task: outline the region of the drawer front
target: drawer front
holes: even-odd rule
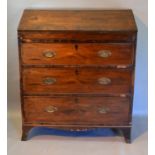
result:
[[[24,93],[31,93],[35,94],[42,93],[40,94],[67,93],[97,93],[110,94],[114,94],[129,93],[130,92],[131,82],[132,82],[131,77],[131,70],[124,70],[104,69],[86,68],[25,68],[23,71],[23,87]]]
[[[23,121],[30,123],[37,123],[41,122],[48,123],[56,125],[57,124],[85,124],[83,125],[92,124],[90,125],[97,124],[107,124],[105,125],[114,124],[128,124],[129,122],[130,104],[130,99],[128,98],[110,97],[54,97],[56,98],[50,97],[24,97],[24,112],[25,120]]]
[[[65,43],[67,44],[59,43],[25,43],[27,44],[22,44],[22,60],[23,64],[31,64],[36,65],[40,64],[61,65],[118,65],[128,65],[133,63],[133,45],[131,44],[113,44],[93,43],[77,44]]]
[[[19,30],[18,35],[19,35],[22,42],[27,42],[40,41],[44,41],[46,37],[47,42],[48,41],[54,41],[52,40],[59,41],[67,41],[86,42],[95,42],[93,41],[100,42],[134,42],[136,39],[136,32],[126,32],[120,33],[119,31],[117,32],[106,32],[102,34],[99,32],[94,33],[82,32],[72,32],[66,31],[60,32],[52,32],[46,31],[42,32],[40,31],[39,33],[34,31],[28,32],[30,31],[25,31],[20,32]]]

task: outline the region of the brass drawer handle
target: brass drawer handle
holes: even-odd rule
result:
[[[49,113],[52,113],[58,110],[58,108],[54,106],[49,106],[45,108],[45,111]]]
[[[111,79],[106,77],[103,77],[98,79],[98,83],[102,85],[107,85],[111,83]]]
[[[51,58],[57,55],[56,54],[54,51],[45,51],[43,54],[43,56],[47,58]]]
[[[47,85],[50,85],[55,83],[56,81],[56,79],[54,78],[48,77],[44,79],[43,78],[43,83]]]
[[[105,114],[111,109],[104,107],[101,108],[100,109],[99,107],[98,112],[102,114]]]
[[[98,51],[98,56],[102,58],[107,58],[111,56],[112,54],[110,50],[102,50]]]

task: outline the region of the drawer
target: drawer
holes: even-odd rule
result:
[[[125,70],[121,69],[117,70],[113,69],[93,68],[24,68],[23,71],[23,89],[24,93],[33,94],[43,94],[64,93],[95,93],[110,94],[114,94],[129,93],[130,91],[131,83],[132,81],[131,70]]]
[[[40,123],[40,122],[45,124],[48,123],[56,125],[59,124],[71,124],[76,125],[81,124],[87,125],[100,124],[100,125],[104,124],[108,125],[113,124],[113,125],[124,124],[128,124],[129,122],[130,104],[130,99],[128,98],[110,97],[38,97],[34,96],[36,97],[24,97],[24,113],[25,119],[24,121],[28,123]]]
[[[36,65],[43,64],[48,65],[46,64],[55,65],[129,65],[133,63],[133,54],[134,48],[133,50],[133,45],[129,43],[119,44],[115,43],[111,44],[99,43],[87,43],[83,44],[59,43],[26,43],[21,45],[22,55],[22,60],[23,64],[26,64],[31,65],[29,64]]]
[[[136,39],[136,32],[132,31],[121,31],[123,32],[117,31],[112,32],[108,31],[104,32],[99,31],[91,32],[81,31],[77,32],[69,31],[59,31],[55,32],[45,31],[41,32],[43,31],[18,31],[18,33],[22,42],[37,42],[44,41],[46,38],[46,41],[50,41],[49,42],[54,40],[55,41],[72,42],[83,42],[81,43],[90,42],[119,42],[134,42]]]

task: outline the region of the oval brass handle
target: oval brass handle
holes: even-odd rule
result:
[[[49,85],[53,84],[57,81],[56,80],[55,78],[48,77],[44,79],[43,78],[43,83]]]
[[[57,54],[53,51],[45,51],[44,53],[43,51],[43,56],[47,58],[51,58],[55,56]]]
[[[110,50],[101,50],[99,51],[98,52],[98,56],[104,58],[110,57],[112,54]]]
[[[45,111],[49,113],[52,113],[58,110],[58,108],[54,106],[49,106],[45,108]]]
[[[105,114],[111,109],[104,107],[101,108],[100,109],[99,107],[98,112],[102,114]]]
[[[98,83],[102,85],[107,85],[111,83],[111,79],[106,77],[103,77],[98,79]]]

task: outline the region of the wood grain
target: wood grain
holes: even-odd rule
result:
[[[43,43],[50,42],[64,43],[68,42],[77,43],[95,43],[93,42],[102,43],[123,43],[134,42],[136,39],[136,33],[134,32],[122,32],[124,33],[116,32],[108,32],[110,33],[103,32],[97,31],[99,32],[70,32],[66,31],[62,32],[61,31],[57,32],[51,32],[47,31],[43,32],[39,31],[20,31],[22,32],[18,32],[19,39],[24,43],[33,43],[37,42],[37,43],[41,42]]]
[[[129,120],[129,112],[130,100],[129,98],[109,97],[55,97],[57,98],[49,97],[39,97],[35,96],[37,97],[24,97],[24,110],[25,120],[24,118],[25,123],[31,122],[36,123],[42,122],[52,124],[62,124],[60,125],[67,124],[79,125],[86,124],[84,125],[93,124],[101,124],[105,124],[107,125],[112,123],[117,124],[121,123],[126,125]],[[46,112],[46,107],[51,106],[57,107],[57,111],[50,113]],[[104,107],[110,109],[105,113],[100,113],[99,110]]]
[[[20,31],[27,30],[25,31],[31,30],[38,31],[91,31],[135,31],[137,30],[132,11],[130,10],[25,10],[21,19],[18,30]]]
[[[128,143],[131,139],[130,135],[131,127],[134,87],[134,76],[137,33],[137,29],[132,10],[25,10],[21,19],[18,29],[19,52],[20,66],[20,81],[21,97],[22,119],[22,140],[27,140],[29,131],[34,127],[48,127],[72,130],[80,130],[86,128],[110,127],[122,130]],[[97,52],[101,50],[110,50],[112,54],[107,58],[100,58]],[[50,58],[43,56],[46,51],[55,51],[54,57]],[[47,112],[48,106],[54,106],[54,112]],[[103,79],[110,82],[105,85]],[[105,114],[103,108],[107,109]],[[52,84],[50,78],[52,78]],[[102,108],[102,113],[100,113]]]
[[[74,44],[70,43],[25,43],[27,44],[22,44],[22,60],[23,64],[42,65],[42,64],[51,65],[132,65],[133,63],[134,46],[130,43],[131,44],[120,44],[112,43],[114,44],[94,43],[87,43],[83,44],[77,43]],[[99,56],[99,51],[101,51],[102,50],[107,50],[111,52],[110,56],[106,58],[103,58]],[[47,57],[43,54],[48,51],[56,53],[55,54],[55,56],[50,58]]]
[[[23,71],[23,89],[24,93],[30,93],[28,94],[35,93],[49,94],[58,93],[96,93],[109,94],[107,93],[114,94],[128,93],[130,92],[131,80],[131,71],[129,70],[119,70],[107,69],[85,68],[80,68],[82,69],[76,68],[25,68]],[[107,85],[102,85],[98,83],[98,79],[103,77],[106,77],[111,79],[111,83]],[[55,78],[56,82],[53,84],[46,84],[42,81],[47,78]]]

